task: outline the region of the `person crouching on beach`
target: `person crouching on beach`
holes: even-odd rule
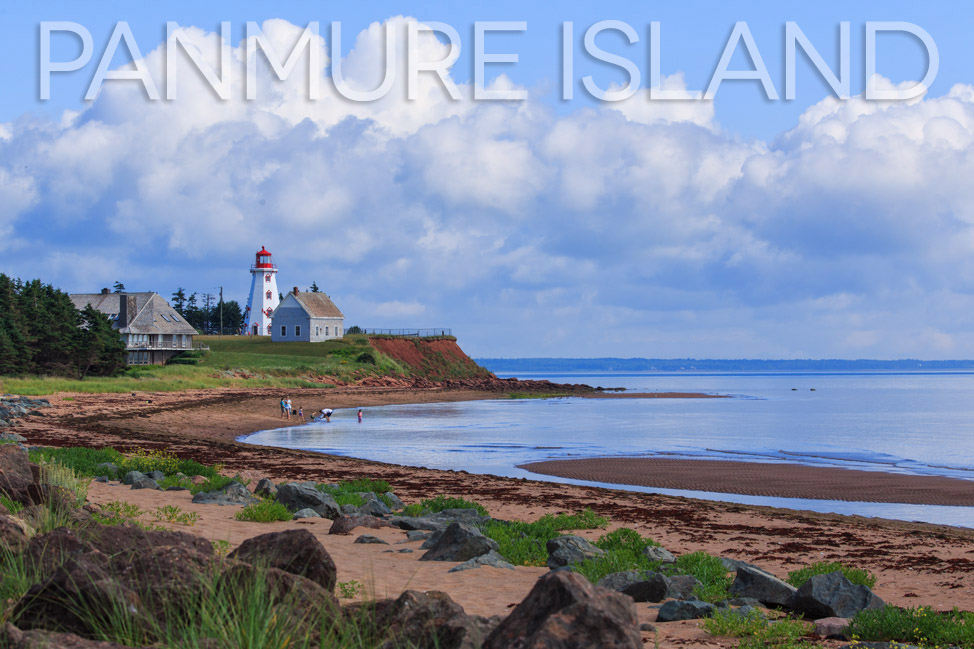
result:
[[[333,409],[327,408],[323,408],[321,411],[321,416],[326,422],[330,422],[330,418],[334,411]]]

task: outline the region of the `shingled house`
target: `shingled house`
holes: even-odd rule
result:
[[[118,330],[128,350],[128,365],[161,365],[174,355],[193,348],[193,338],[198,332],[184,321],[165,299],[153,292],[129,293],[110,293],[107,288],[96,294],[74,294],[69,297],[79,311],[89,304],[112,319],[114,328]]]
[[[344,315],[325,293],[306,292],[302,294],[296,286],[292,292],[288,293],[272,313],[272,342],[293,341],[318,342],[343,337]]]

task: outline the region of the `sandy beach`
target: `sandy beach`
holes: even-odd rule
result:
[[[386,479],[407,503],[437,494],[458,495],[483,503],[495,518],[533,520],[545,514],[590,508],[611,519],[610,527],[631,526],[677,554],[700,550],[757,563],[783,577],[792,569],[820,560],[838,560],[872,570],[879,577],[875,591],[889,603],[906,606],[931,605],[939,609],[974,609],[974,530],[959,528],[742,505],[644,493],[407,467],[292,450],[250,446],[234,441],[239,435],[289,424],[279,418],[278,391],[209,391],[107,395],[64,394],[51,396],[52,408],[25,420],[17,430],[35,444],[163,448],[202,462],[223,464],[227,471],[248,477],[332,482],[361,477]],[[353,537],[328,537],[328,521],[257,524],[232,520],[235,508],[190,504],[186,495],[130,490],[120,486],[94,485],[89,497],[96,502],[122,499],[153,507],[157,499],[183,498],[182,508],[200,513],[201,521],[189,530],[236,545],[248,536],[289,526],[307,525],[333,552],[341,580],[356,579],[377,596],[393,595],[405,588],[445,590],[471,612],[500,616],[524,597],[544,568],[518,568],[513,575],[490,568],[447,575],[445,566],[418,562],[418,554],[386,553],[382,550],[404,548],[401,530],[378,530],[391,546],[352,545]],[[677,488],[719,491],[732,482],[747,482],[764,494],[843,499],[851,488],[880,497],[882,491],[923,495],[913,502],[969,503],[954,482],[963,482],[970,490],[974,483],[872,473],[864,477],[840,469],[814,470],[820,478],[800,480],[793,466],[736,464],[714,471],[714,462],[659,461],[649,464],[638,458],[627,469],[601,460],[577,463],[576,468],[545,467],[559,475],[576,470],[592,479],[626,482],[626,469],[634,476],[665,471]],[[375,405],[496,398],[496,394],[459,390],[379,388],[342,388],[291,392],[292,400],[308,412],[322,407],[355,408]],[[696,642],[718,646],[693,624],[660,643],[663,648]],[[652,621],[655,611],[639,604],[640,621]],[[591,530],[581,534],[595,538],[604,530]]]

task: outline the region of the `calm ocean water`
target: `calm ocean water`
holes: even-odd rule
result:
[[[537,374],[519,373],[519,377],[625,388],[636,391],[682,391],[733,395],[728,399],[630,400],[555,399],[543,400],[499,400],[368,408],[360,425],[353,409],[337,411],[332,421],[258,432],[242,439],[253,444],[303,449],[406,465],[582,484],[597,484],[536,475],[517,468],[520,463],[555,458],[636,455],[790,463],[964,478],[974,483],[974,372],[938,373],[739,373]],[[931,522],[974,527],[974,508],[785,499],[623,486],[628,489],[744,503]],[[306,411],[328,404],[304,404]]]

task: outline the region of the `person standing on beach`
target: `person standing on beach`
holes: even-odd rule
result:
[[[361,424],[363,417],[363,413],[361,409],[359,409],[357,415],[359,424],[360,422]]]
[[[303,413],[303,408],[299,406],[298,409],[298,417],[299,417],[301,421],[305,421],[305,419]]]
[[[286,401],[286,397],[282,396],[280,402],[281,419],[285,418]]]
[[[289,420],[292,413],[292,403],[290,398],[289,397],[286,399],[285,406],[285,410],[288,421]]]

